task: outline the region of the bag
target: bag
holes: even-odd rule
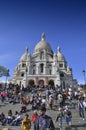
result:
[[[58,118],[61,116],[59,115],[61,114],[57,113],[56,121],[58,121]]]
[[[61,113],[57,113],[56,121],[58,121],[58,119],[63,117],[63,112],[59,112]]]

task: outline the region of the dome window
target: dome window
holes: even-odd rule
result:
[[[64,77],[64,74],[62,73],[61,72],[60,77]]]
[[[41,52],[40,57],[40,59],[44,59],[44,54],[45,53]]]
[[[43,71],[44,64],[40,64],[40,72],[43,73],[44,69]]]
[[[63,64],[58,64],[60,65],[58,66],[62,68],[63,66]]]
[[[36,73],[36,65],[33,65],[33,75],[37,74]]]
[[[26,67],[26,63],[25,65],[23,62],[22,67]]]
[[[33,75],[35,75],[35,69],[33,69]]]
[[[52,74],[52,70],[50,68],[49,73],[50,76]]]
[[[24,77],[24,73],[23,74],[22,72],[21,77]]]

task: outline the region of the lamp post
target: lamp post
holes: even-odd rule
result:
[[[85,70],[81,71],[83,72],[84,80],[86,86],[86,79],[85,75],[86,71]]]
[[[5,87],[7,87],[7,79],[9,75],[9,69],[7,69],[6,74],[6,80]]]

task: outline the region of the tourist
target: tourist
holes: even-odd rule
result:
[[[70,130],[71,128],[71,123],[72,125],[71,120],[72,118],[71,111],[67,111],[66,116],[66,120],[67,126]]]
[[[16,113],[16,115],[14,119],[11,124],[13,126],[17,126],[21,123],[22,119],[22,117],[21,113],[17,112],[19,113]]]
[[[52,95],[50,95],[49,98],[49,106],[52,111],[53,102],[54,102]]]
[[[83,102],[83,104],[86,112],[86,98]]]
[[[30,116],[27,114],[25,114],[24,119],[22,121],[22,130],[30,130],[31,128],[31,119],[27,118]]]
[[[5,120],[5,115],[2,111],[0,114],[0,122],[3,122],[4,118]]]
[[[51,117],[47,115],[46,114],[46,108],[43,106],[42,105],[39,109],[39,115],[37,116],[36,123],[36,130],[54,130],[55,128]]]
[[[59,122],[58,123],[60,130],[62,130],[62,118],[64,117],[63,112],[61,106],[58,110],[57,114],[56,115],[55,122]]]
[[[83,118],[83,121],[85,117],[84,112],[84,108],[83,101],[81,100],[79,100],[78,105],[78,107],[80,118]]]
[[[35,109],[32,115],[31,120],[34,126],[34,130],[36,130],[36,120],[38,115],[36,110]]]

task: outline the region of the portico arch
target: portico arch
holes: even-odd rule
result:
[[[40,81],[39,79],[39,84],[43,86],[44,84],[44,80],[42,78]]]
[[[52,79],[48,81],[48,83],[49,85],[54,86],[54,81]]]
[[[29,85],[32,85],[30,86],[34,85],[34,80],[32,79],[29,80]]]

